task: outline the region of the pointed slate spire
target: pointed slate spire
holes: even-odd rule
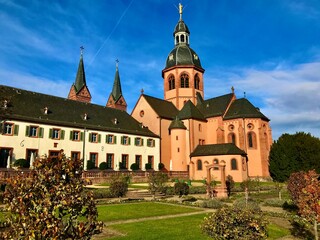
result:
[[[117,59],[116,62],[116,71],[114,79],[113,87],[112,91],[109,96],[106,106],[109,107],[118,109],[126,111],[127,107],[126,101],[125,100],[122,94],[120,79],[120,76],[118,66],[119,61]]]
[[[119,100],[119,99],[122,95],[122,93],[120,79],[118,67],[119,60],[116,60],[116,71],[114,81],[112,92],[112,94],[111,92],[113,98],[115,102]]]
[[[83,46],[81,46],[80,49],[81,49],[80,58],[78,69],[75,82],[74,84],[76,92],[78,93],[83,87],[84,86],[86,86],[86,82],[84,66],[83,59]]]
[[[77,73],[75,81],[72,85],[68,95],[68,99],[84,102],[86,102],[90,103],[91,101],[91,95],[86,83],[86,79],[85,74],[83,59],[83,46],[81,46],[80,49],[80,59]]]

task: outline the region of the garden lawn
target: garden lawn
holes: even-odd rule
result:
[[[268,228],[267,226],[268,232],[268,240],[278,239],[288,235],[290,235],[290,230],[279,226],[279,225],[273,223],[269,223]]]
[[[135,219],[150,217],[160,216],[171,215],[201,211],[204,210],[195,208],[188,207],[161,203],[151,202],[144,202],[140,203],[135,203],[115,204],[109,205],[97,206],[99,215],[98,219],[105,222],[122,220]]]
[[[109,238],[104,239],[121,240],[182,240],[209,240],[210,238],[205,235],[201,233],[200,225],[206,215],[205,213],[196,215],[156,220],[152,220],[141,222],[113,225],[108,227],[125,235],[126,236],[121,236]]]

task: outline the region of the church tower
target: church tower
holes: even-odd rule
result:
[[[175,48],[169,53],[166,61],[166,65],[162,72],[162,76],[164,80],[164,99],[171,102],[180,110],[189,99],[195,106],[197,103],[197,95],[200,94],[202,98],[204,97],[203,74],[205,70],[202,67],[199,57],[194,50],[189,47],[190,32],[187,26],[182,19],[183,5],[179,4],[179,10],[180,18],[173,32]]]
[[[81,47],[80,58],[78,69],[76,77],[75,83],[73,83],[70,90],[68,95],[68,99],[84,102],[90,103],[91,101],[91,95],[88,88],[86,84],[86,80],[84,68],[83,57],[83,47]]]
[[[112,91],[108,99],[106,106],[109,107],[119,109],[125,111],[127,110],[127,105],[125,100],[122,94],[120,79],[118,67],[118,63],[119,61],[117,59],[116,64],[116,70],[113,87]]]

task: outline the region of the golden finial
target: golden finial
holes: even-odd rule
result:
[[[182,20],[183,6],[180,2],[179,4],[179,8],[180,20]]]

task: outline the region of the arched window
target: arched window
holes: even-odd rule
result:
[[[179,42],[179,36],[176,36],[176,44],[180,43]]]
[[[232,143],[236,145],[236,135],[233,133],[229,133],[228,136],[228,143]]]
[[[170,90],[175,89],[175,80],[174,75],[170,75],[168,79],[169,89]]]
[[[256,134],[254,132],[250,132],[247,134],[248,142],[248,147],[251,148],[257,148],[256,138]]]
[[[237,161],[236,159],[231,159],[231,170],[238,170],[238,166]]]
[[[198,89],[199,91],[200,87],[200,79],[198,73],[197,73],[194,78],[194,85],[195,89]]]
[[[219,160],[218,159],[214,159],[213,163],[215,164],[219,164]],[[219,168],[220,167],[216,166],[212,169],[215,170],[219,170]]]
[[[180,38],[181,38],[181,42],[184,43],[185,41],[185,39],[184,35],[181,35]]]
[[[202,125],[200,124],[199,123],[198,128],[199,132],[202,132]]]
[[[188,74],[184,73],[183,73],[180,78],[180,84],[181,88],[189,88],[189,78]]]
[[[197,170],[202,170],[202,161],[201,160],[197,160]]]

